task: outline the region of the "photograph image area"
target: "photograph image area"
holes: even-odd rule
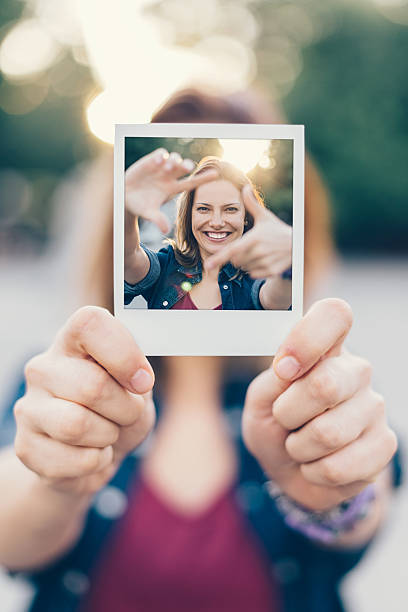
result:
[[[125,140],[124,303],[126,309],[203,310],[291,310],[292,301],[293,145],[293,139],[267,139],[144,137],[126,136]]]

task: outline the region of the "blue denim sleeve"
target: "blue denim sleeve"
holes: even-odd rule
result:
[[[262,285],[266,282],[265,279],[259,279],[255,280],[251,288],[251,298],[256,310],[264,310],[264,309],[260,301],[260,297],[259,296]]]
[[[147,301],[150,295],[150,291],[159,279],[161,270],[160,262],[157,253],[149,249],[143,245],[141,245],[148,257],[149,258],[150,266],[148,273],[141,281],[133,285],[129,284],[125,280],[124,285],[124,302],[126,306],[132,301],[135,296],[142,295]]]
[[[24,395],[25,391],[25,381],[22,375],[17,382],[12,388],[8,394],[5,401],[0,408],[0,448],[13,444],[16,431],[16,426],[13,409],[16,401]]]

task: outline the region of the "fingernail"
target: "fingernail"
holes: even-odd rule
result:
[[[194,162],[191,160],[185,160],[183,164],[184,168],[189,172],[193,170],[195,166]]]
[[[299,372],[301,367],[298,361],[294,357],[290,356],[285,356],[281,358],[275,363],[274,361],[273,366],[276,373],[279,377],[285,380],[289,380],[296,376]]]
[[[155,156],[155,161],[157,165],[161,164],[164,160],[165,158],[164,153],[163,151],[159,151]]]
[[[145,393],[151,389],[153,383],[153,379],[151,374],[141,367],[133,376],[130,381],[132,389],[137,393],[141,394]]]
[[[112,462],[113,456],[113,448],[111,445],[102,449],[100,455],[100,469],[104,468]]]

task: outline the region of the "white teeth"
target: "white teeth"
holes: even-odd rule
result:
[[[227,233],[217,233],[207,232],[208,236],[211,238],[218,239],[222,239],[226,237],[227,235]]]

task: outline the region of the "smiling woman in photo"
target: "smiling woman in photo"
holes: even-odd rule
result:
[[[204,157],[188,177],[184,178],[194,167],[194,163],[176,153],[169,154],[165,149],[158,149],[134,163],[126,172],[125,259],[125,304],[129,304],[135,296],[141,295],[147,300],[148,308],[177,309],[222,309],[226,310],[289,309],[291,302],[291,276],[292,228],[266,208],[260,195],[248,177],[232,164],[216,157]],[[159,208],[177,193],[181,193],[178,204],[175,239],[167,239],[168,244],[157,253],[142,245],[139,240],[138,217],[153,221],[164,233],[169,231],[168,219]]]

